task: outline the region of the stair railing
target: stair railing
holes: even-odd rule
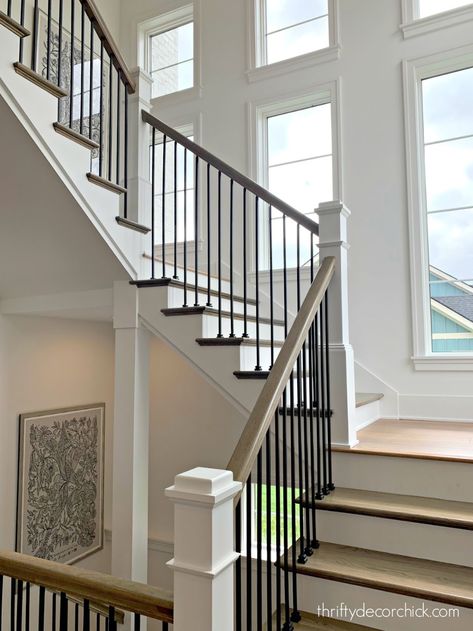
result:
[[[318,546],[315,503],[335,488],[332,474],[328,289],[335,270],[335,259],[327,256],[322,262],[251,414],[227,468],[236,480],[246,485],[243,495],[236,507],[235,518],[236,550],[241,555],[236,562],[235,604],[236,616],[235,631],[258,629],[292,629],[292,623],[300,620],[297,589],[297,564],[304,564]]]
[[[0,554],[0,622],[9,628],[19,631],[31,629],[58,631],[88,631],[92,629],[107,631],[117,631],[117,625],[124,622],[123,612],[131,615],[131,623],[136,631],[145,626],[143,622],[147,619],[159,621],[162,631],[167,631],[173,620],[173,604],[162,592],[151,586],[79,568],[2,550]]]
[[[20,35],[19,62],[15,64],[15,70],[58,97],[58,120],[55,126],[57,131],[71,137],[91,149],[91,168],[88,174],[89,180],[123,195],[122,215],[126,219],[128,210],[127,206],[129,121],[128,106],[129,95],[135,93],[135,83],[96,5],[94,0],[33,0],[33,7],[24,0],[0,0],[0,18],[4,24]]]
[[[162,285],[180,281],[183,292],[182,307],[190,312],[212,310],[217,319],[216,329],[201,344],[243,344],[252,347],[253,360],[246,370],[237,372],[240,378],[267,377],[295,316],[300,307],[314,271],[314,260],[317,254],[318,224],[310,217],[301,213],[185,136],[143,110],[142,118],[150,127],[151,194],[150,279],[139,284]],[[282,275],[282,285],[276,282],[276,274]],[[290,282],[290,275],[295,269],[295,282]]]

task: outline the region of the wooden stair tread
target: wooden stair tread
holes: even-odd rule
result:
[[[127,192],[127,189],[104,178],[94,173],[87,173],[87,177],[90,182],[117,194],[122,194]]]
[[[116,216],[116,222],[121,226],[133,230],[142,234],[147,234],[150,232],[151,228],[148,227],[126,218],[120,216]]]
[[[301,619],[298,623],[293,623],[294,629],[296,631],[378,631],[371,627],[361,626],[357,624],[322,616],[300,611]],[[273,627],[277,622],[277,615],[276,612],[273,616]],[[284,604],[280,607],[284,612]]]
[[[358,443],[353,447],[333,446],[333,451],[342,453],[435,460],[464,463],[473,463],[473,423],[448,421],[424,421],[381,419],[357,432]]]
[[[200,314],[214,317],[218,317],[219,313],[218,309],[201,305],[200,306],[174,307],[162,309],[161,312],[166,316],[183,316]],[[244,320],[244,313],[234,312],[233,316],[235,320]],[[231,315],[230,311],[222,310],[221,313],[222,318],[230,319]],[[271,322],[269,318],[261,317],[259,319],[259,323],[269,325]],[[256,316],[248,314],[247,317],[247,321],[254,323],[256,322]],[[284,322],[279,320],[274,320],[273,322],[274,326],[284,326]],[[193,297],[192,290],[190,288],[189,293],[189,302]]]
[[[356,408],[364,406],[382,399],[385,396],[381,393],[360,393],[356,392]]]
[[[66,90],[57,86],[57,85],[48,80],[27,66],[19,62],[15,62],[13,65],[16,72],[21,76],[42,88],[54,96],[58,98],[66,97],[68,94]]]
[[[196,341],[200,346],[245,346],[256,347],[256,339],[251,337],[246,338],[240,337],[233,337],[235,338],[225,337],[221,338],[214,337],[210,338],[197,338]],[[264,339],[260,339],[260,347],[271,347],[271,341]],[[252,378],[251,375],[254,372],[258,374],[267,372],[265,371],[235,371],[243,374],[249,373],[248,378]],[[284,342],[274,342],[274,347],[281,347]],[[262,378],[266,379],[266,375],[263,377],[255,377],[258,378]],[[245,379],[245,376],[240,377]]]
[[[140,288],[168,286],[184,289],[184,282],[178,279],[170,278],[160,278],[158,279],[151,279],[132,281],[130,283]],[[245,302],[244,297],[234,293],[233,298],[234,302],[243,303]],[[200,285],[197,288],[199,294],[207,295],[208,291],[208,288]],[[195,284],[187,282],[187,288],[188,292],[195,292]],[[223,291],[221,293],[222,299],[227,300],[231,298],[230,293]],[[210,295],[217,298],[219,293],[217,289],[211,288]],[[247,304],[253,306],[257,304],[256,300],[248,298],[246,299]],[[218,304],[216,300],[214,304]]]
[[[408,596],[422,598],[455,606],[473,608],[473,568],[434,561],[404,556],[348,546],[321,542],[320,547],[308,559],[306,563],[297,565],[297,571],[301,574]],[[284,564],[283,556],[279,563]]]
[[[61,123],[55,122],[53,126],[56,132],[69,139],[81,145],[90,150],[99,149],[100,145],[82,134]]]
[[[336,488],[330,495],[319,501],[314,502],[318,510],[322,510],[372,516],[405,521],[473,530],[473,503],[430,498],[343,488]]]
[[[0,11],[0,25],[5,27],[16,35],[20,37],[26,37],[30,35],[30,31],[23,26],[18,22],[12,18],[2,11]]]

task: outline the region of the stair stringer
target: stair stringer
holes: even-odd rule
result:
[[[0,27],[0,95],[8,105],[82,210],[87,216],[128,273],[134,279],[139,278],[143,264],[142,255],[144,248],[143,236],[135,231],[127,230],[117,224],[116,218],[120,213],[120,199],[118,195],[89,182],[86,175],[90,168],[90,150],[57,133],[52,124],[57,121],[57,98],[16,73],[13,65],[18,59],[18,37],[10,31]]]

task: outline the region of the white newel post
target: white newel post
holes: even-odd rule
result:
[[[138,289],[127,282],[115,282],[114,289],[115,370],[114,420],[113,425],[113,495],[112,548],[112,575],[147,583],[148,551],[148,446],[149,424],[149,333],[140,326],[138,316]]]
[[[174,559],[167,564],[174,570],[174,631],[233,631],[234,619],[234,563],[238,556],[234,547],[234,498],[242,487],[241,483],[233,481],[233,475],[230,471],[202,468],[197,468],[176,476],[174,485],[166,490],[166,495],[175,503],[174,536]]]
[[[319,217],[319,239],[320,259],[330,256],[335,257],[336,261],[335,273],[330,285],[328,294],[329,316],[329,335],[331,391],[331,401],[334,414],[332,421],[332,439],[334,443],[353,446],[356,442],[355,421],[356,404],[355,400],[354,355],[349,339],[348,280],[348,260],[347,223],[350,212],[341,201],[321,203],[317,210]]]

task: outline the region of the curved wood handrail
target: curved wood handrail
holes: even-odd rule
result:
[[[17,553],[3,550],[0,553],[0,575],[7,576],[80,598],[113,606],[128,611],[169,623],[173,623],[173,603],[163,595],[161,591],[152,586],[88,570],[74,566],[70,566]]]
[[[239,481],[245,484],[252,470],[281,399],[282,394],[288,383],[296,361],[308,336],[309,331],[335,270],[335,257],[326,257],[323,261],[291,328],[278,356],[277,357],[230,460],[227,469],[233,472],[234,480]]]
[[[103,42],[105,48],[115,66],[120,72],[123,80],[127,87],[128,92],[131,94],[136,91],[136,85],[115,41],[106,25],[94,0],[80,0],[84,7],[86,13],[93,25],[97,34]]]
[[[177,142],[208,163],[231,179],[274,208],[292,219],[315,235],[319,235],[319,227],[317,223],[285,202],[251,179],[238,171],[223,161],[213,154],[152,115],[144,110],[142,112],[142,120],[158,130],[169,138]]]

